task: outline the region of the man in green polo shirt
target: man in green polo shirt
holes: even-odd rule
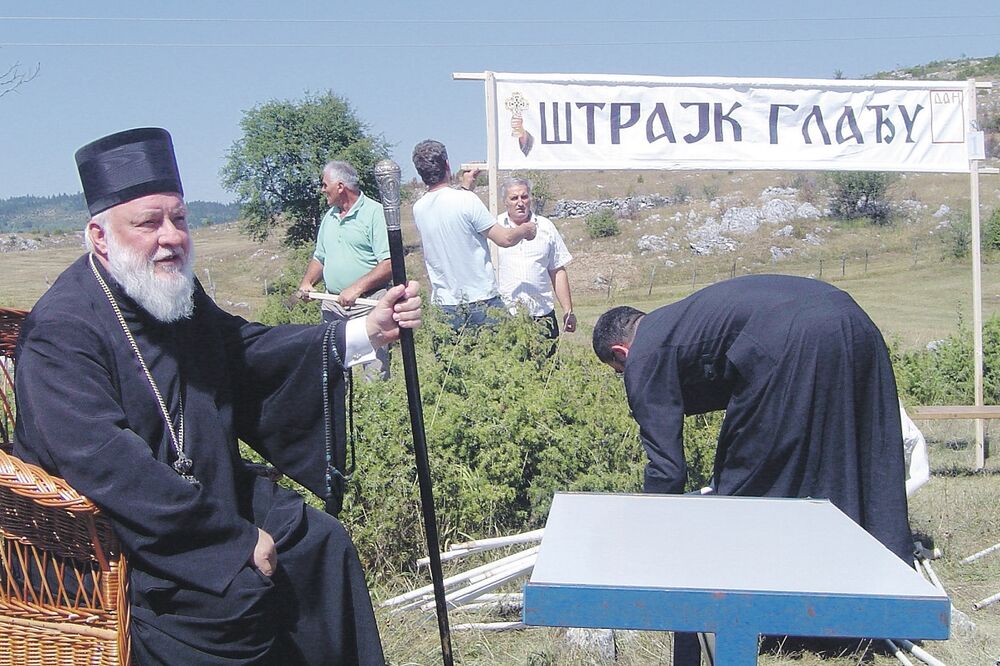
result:
[[[324,168],[322,176],[322,190],[330,207],[321,222],[314,252],[296,294],[301,299],[308,300],[308,294],[321,276],[327,292],[338,296],[336,301],[322,301],[323,321],[349,318],[367,313],[368,308],[357,306],[357,298],[377,298],[391,283],[391,267],[386,225],[381,204],[365,196],[359,189],[357,172],[349,163],[341,161],[331,161]],[[366,373],[377,372],[380,378],[387,379],[389,375],[388,348],[380,348],[376,360],[365,366]]]

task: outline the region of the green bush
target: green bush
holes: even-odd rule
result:
[[[899,392],[905,403],[922,405],[943,404],[974,404],[973,337],[971,330],[962,325],[959,332],[934,344],[932,349],[917,350],[908,352],[899,351],[897,342],[893,346],[893,362]],[[997,404],[1000,399],[1000,316],[994,316],[987,320],[983,325],[984,375],[984,396],[986,404]]]
[[[864,217],[869,219],[873,224],[880,225],[890,224],[891,204],[887,189],[896,179],[897,175],[884,172],[838,172],[832,174],[833,192],[831,198],[831,209],[834,215],[848,220]]]
[[[414,340],[439,530],[443,544],[537,528],[544,524],[554,491],[640,491],[646,458],[627,405],[623,384],[582,345],[561,343],[555,355],[548,357],[548,343],[539,337],[535,323],[527,318],[506,318],[495,330],[463,335],[453,342],[439,312],[431,308]],[[416,558],[426,555],[405,386],[399,348],[392,354],[393,376],[388,382],[356,383],[354,399],[357,436],[357,469],[348,489],[342,518],[352,535],[368,571],[381,577],[413,569]],[[688,418],[684,435],[689,467],[689,488],[698,488],[709,481],[721,415]],[[273,312],[291,313],[275,293]]]
[[[964,213],[958,219],[951,222],[945,230],[941,237],[943,243],[946,257],[958,259],[964,259],[970,254],[972,247],[972,242],[971,221],[968,213]]]
[[[1000,250],[1000,207],[993,210],[992,214],[984,223],[982,232],[983,238],[983,248],[989,250]]]
[[[602,209],[586,216],[585,223],[589,236],[593,239],[616,236],[621,233],[620,227],[618,221],[611,210],[606,209]]]

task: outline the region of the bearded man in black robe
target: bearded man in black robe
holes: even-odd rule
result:
[[[913,543],[908,526],[902,436],[896,385],[887,348],[877,327],[848,294],[815,279],[761,274],[720,282],[647,314],[624,305],[603,314],[594,329],[593,345],[598,357],[623,375],[629,404],[648,458],[644,479],[645,492],[683,493],[687,477],[682,435],[683,416],[726,409],[718,440],[712,486],[717,494],[738,496],[826,498],[907,563],[912,564]]]
[[[142,128],[107,136],[80,149],[76,158],[92,218],[84,231],[89,252],[69,267],[37,303],[24,324],[18,350],[16,454],[58,475],[96,503],[111,520],[129,562],[133,658],[140,664],[385,664],[375,620],[357,553],[338,520],[305,505],[299,495],[251,472],[240,458],[237,439],[245,441],[282,471],[326,499],[331,492],[330,442],[332,425],[327,402],[332,385],[343,380],[343,366],[371,359],[375,348],[398,338],[400,327],[418,327],[421,313],[416,283],[393,288],[367,317],[348,324],[266,327],[226,313],[216,305],[193,276],[193,255],[181,185],[169,133],[158,128]]]

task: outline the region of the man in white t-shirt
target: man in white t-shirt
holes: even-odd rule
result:
[[[569,334],[577,329],[566,265],[573,259],[555,225],[542,215],[534,215],[530,181],[513,177],[503,183],[502,194],[506,210],[498,219],[498,225],[504,228],[514,228],[530,222],[536,223],[538,228],[536,237],[508,248],[498,248],[496,257],[499,288],[502,299],[513,310],[521,306],[542,325],[545,338],[554,339],[559,335],[559,326],[554,307],[557,299],[563,311],[563,328]]]
[[[416,145],[413,152],[413,164],[429,191],[413,205],[414,220],[420,235],[428,277],[432,288],[431,300],[444,311],[453,330],[457,332],[490,323],[489,308],[504,308],[495,279],[487,239],[502,247],[510,247],[526,239],[535,238],[537,225],[531,221],[510,229],[498,225],[489,211],[471,189],[478,171],[463,172],[461,190],[450,187],[451,171],[445,146],[438,141],[426,140]]]

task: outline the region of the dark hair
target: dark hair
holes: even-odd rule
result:
[[[594,327],[592,341],[594,351],[600,360],[606,364],[613,362],[615,358],[611,346],[619,344],[629,344],[634,336],[636,323],[645,313],[635,308],[628,306],[619,306],[609,310],[600,316]]]
[[[412,158],[415,168],[426,186],[431,187],[449,179],[450,175],[448,168],[448,156],[445,146],[440,142],[433,140],[426,140],[417,144],[413,151]]]

